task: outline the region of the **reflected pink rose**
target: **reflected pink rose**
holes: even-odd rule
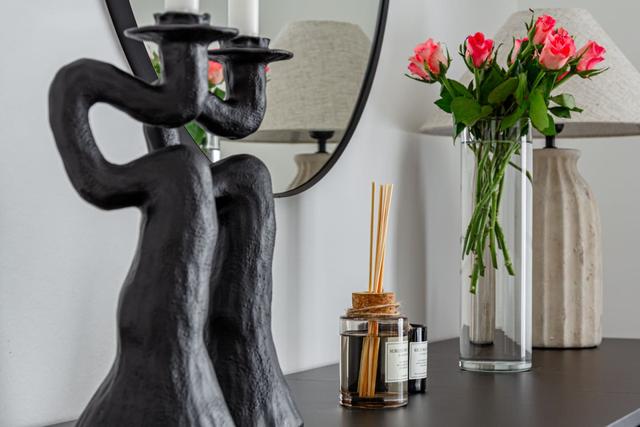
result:
[[[208,73],[208,77],[209,83],[213,85],[217,85],[221,84],[224,80],[223,65],[215,61],[209,61]]]

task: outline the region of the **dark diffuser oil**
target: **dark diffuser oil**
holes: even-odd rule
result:
[[[403,406],[408,403],[408,326],[407,319],[403,317],[394,318],[362,319],[341,318],[340,401],[343,406],[363,408],[390,408]]]

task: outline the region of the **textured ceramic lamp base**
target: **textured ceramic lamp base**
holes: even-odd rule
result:
[[[533,346],[538,347],[565,348],[581,348],[598,346],[602,339],[601,319],[602,315],[602,253],[600,220],[598,208],[591,189],[577,171],[578,150],[564,149],[534,149],[533,235]]]
[[[331,153],[321,152],[310,154],[299,154],[295,156],[295,161],[298,167],[298,171],[296,176],[288,188],[292,189],[297,188],[308,181],[319,172],[321,168],[325,165],[331,156]]]

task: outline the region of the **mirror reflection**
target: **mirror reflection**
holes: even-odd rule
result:
[[[242,140],[226,140],[208,134],[194,122],[186,127],[194,140],[213,161],[236,154],[248,153],[260,158],[268,167],[272,176],[274,192],[280,193],[295,189],[315,176],[332,156],[350,124],[365,76],[377,22],[378,2],[367,1],[347,2],[338,0],[200,0],[200,11],[210,14],[213,25],[238,27],[242,33],[272,38],[271,47],[289,50],[295,54],[293,60],[272,64],[268,70],[267,97],[267,111],[260,129],[254,134]],[[131,0],[131,7],[139,26],[154,24],[153,14],[164,10],[164,0]],[[210,90],[222,99],[225,95],[224,72],[221,65],[211,62],[209,72]],[[148,45],[147,49],[155,68],[159,71],[160,63],[155,45]]]

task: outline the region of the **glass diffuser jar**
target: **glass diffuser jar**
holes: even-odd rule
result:
[[[461,245],[462,249],[461,296],[460,367],[466,370],[481,371],[523,371],[531,368],[531,348],[532,216],[532,162],[531,125],[527,119],[505,128],[498,117],[479,121],[463,130],[457,140],[461,150],[461,196],[462,220]]]
[[[340,366],[340,404],[344,406],[363,408],[390,408],[403,406],[408,403],[408,335],[410,326],[407,318],[400,315],[393,316],[374,315],[370,316],[344,316],[340,318],[341,353]]]

